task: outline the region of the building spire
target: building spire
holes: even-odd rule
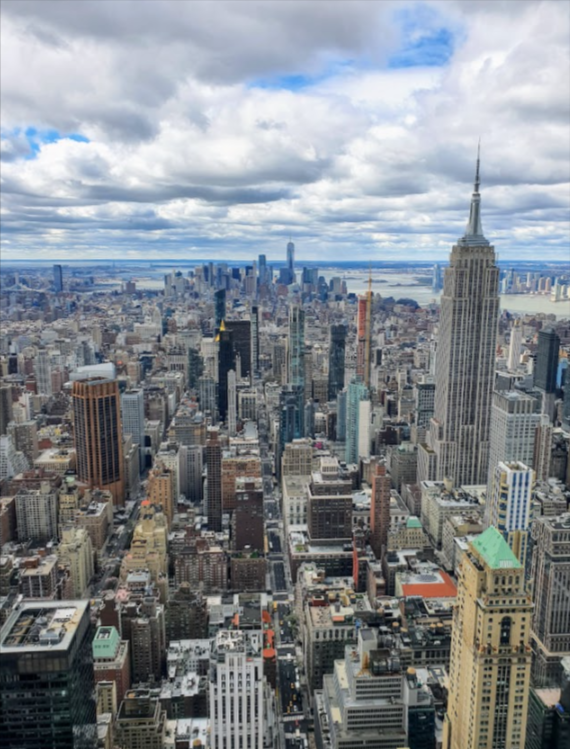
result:
[[[469,220],[467,224],[464,237],[459,241],[463,244],[483,244],[487,246],[488,242],[484,237],[482,228],[480,204],[481,197],[479,192],[480,184],[480,140],[479,140],[477,152],[476,170],[474,184],[474,190],[472,195]]]

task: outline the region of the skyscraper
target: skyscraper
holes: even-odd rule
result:
[[[293,242],[289,241],[287,245],[287,267],[289,274],[290,283],[293,283],[295,280],[295,246]]]
[[[441,267],[437,262],[433,267],[432,289],[433,293],[437,293],[441,290],[442,286],[441,277]]]
[[[237,428],[237,391],[236,374],[234,370],[230,370],[228,374],[227,384],[228,390],[228,419],[227,417],[228,432],[230,436],[235,436]]]
[[[390,523],[391,479],[387,474],[385,466],[376,465],[372,480],[372,485],[370,515],[370,543],[375,554],[378,560],[381,560],[383,554],[387,550],[388,534]]]
[[[252,381],[253,381],[253,377],[259,373],[259,308],[254,304],[251,309],[251,313],[250,317],[251,323],[251,365],[250,363],[251,372],[250,372]]]
[[[555,392],[559,357],[560,338],[552,328],[547,328],[540,331],[538,335],[538,344],[534,382],[535,386],[547,394],[551,394]]]
[[[226,329],[223,320],[217,338],[219,346],[218,355],[218,409],[220,419],[225,420],[227,415],[228,397],[228,374],[230,370],[235,370],[236,364],[236,360],[233,342],[233,336],[231,332]]]
[[[329,365],[328,380],[328,396],[330,400],[336,399],[338,392],[343,389],[344,385],[345,371],[345,353],[346,337],[347,329],[345,324],[333,325],[330,328]]]
[[[499,270],[495,263],[494,249],[483,235],[480,210],[479,175],[479,158],[478,154],[474,190],[472,197],[469,221],[464,235],[452,249],[449,266],[446,270],[441,305],[440,330],[436,364],[436,385],[434,415],[430,425],[429,442],[437,457],[437,480],[449,475],[457,485],[484,483],[487,477],[491,399],[494,376],[496,339],[499,303],[498,288]]]
[[[520,359],[522,339],[522,329],[520,320],[518,317],[514,322],[511,332],[508,357],[508,369],[513,372],[517,369]]]
[[[232,335],[233,348],[236,356],[239,356],[241,363],[241,377],[249,377],[251,373],[251,355],[252,351],[251,334],[251,320],[225,320],[225,327]]]
[[[491,526],[471,543],[460,564],[457,602],[453,616],[449,695],[443,742],[444,749],[524,749],[525,741],[531,666],[530,627],[532,604],[526,588],[524,570],[499,531]]]
[[[208,438],[206,444],[207,486],[207,506],[208,526],[210,530],[217,531],[222,531],[222,449],[219,440],[219,432],[218,428],[210,428],[208,431]]]
[[[56,263],[53,267],[53,271],[54,289],[55,293],[59,293],[63,291],[63,275],[62,266]]]
[[[532,520],[535,476],[534,471],[523,463],[514,461],[510,462],[500,462],[494,468],[490,494],[487,498],[486,510],[487,516],[487,524],[496,527],[502,534],[524,569],[526,569],[529,544],[530,525]]]
[[[2,707],[0,714],[0,731],[3,746],[21,749],[72,749],[96,746],[96,720],[94,695],[94,679],[91,651],[93,633],[89,613],[89,602],[76,600],[54,601],[44,599],[40,601],[25,601],[14,609],[2,629],[0,643],[0,696]]]
[[[7,432],[8,423],[13,419],[12,387],[11,384],[0,382],[0,436],[5,435]]]
[[[534,609],[532,622],[533,638],[533,683],[538,687],[560,686],[561,666],[561,658],[570,656],[570,599],[568,593],[570,589],[570,513],[557,517],[541,517],[536,519],[532,527],[532,536],[534,543],[531,578],[534,586]]]
[[[52,395],[51,370],[48,353],[45,349],[40,349],[35,357],[34,366],[38,391],[39,394],[48,395]]]
[[[260,254],[258,257],[258,281],[259,287],[267,283],[267,259],[265,254]]]
[[[263,637],[261,631],[221,630],[217,634],[212,646],[209,692],[211,716],[211,727],[210,740],[212,749],[227,749],[231,747],[249,747],[249,749],[263,749],[266,730],[265,724],[263,662]]]
[[[226,314],[226,289],[220,289],[215,292],[214,296],[215,304],[215,331],[219,330],[220,327],[223,320],[225,320]]]
[[[370,382],[371,352],[371,311],[372,303],[371,278],[369,278],[369,288],[366,294],[358,298],[357,317],[357,354],[356,373],[358,378],[369,388]]]
[[[302,308],[297,305],[292,305],[289,312],[288,371],[288,384],[305,388],[305,314]]]
[[[354,379],[349,385],[347,391],[346,441],[345,452],[345,459],[348,464],[357,464],[360,456],[368,457],[370,450],[368,439],[370,416],[370,406],[369,391],[363,383]]]
[[[111,491],[115,505],[122,505],[124,501],[124,463],[119,390],[117,380],[100,377],[95,377],[73,382],[74,439],[77,457],[77,471],[79,480],[84,481],[91,487]]]
[[[491,414],[489,460],[489,468],[487,480],[487,496],[491,497],[494,472],[500,461],[506,462],[519,461],[529,466],[533,466],[533,457],[536,429],[540,422],[540,405],[537,399],[521,391],[493,392]]]
[[[122,393],[121,398],[122,425],[123,435],[130,434],[133,438],[133,442],[139,445],[140,467],[142,472],[145,460],[145,427],[144,404],[144,391],[141,389],[131,389]]]

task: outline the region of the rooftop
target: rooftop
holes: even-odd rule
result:
[[[81,619],[88,610],[89,602],[80,600],[62,602],[58,601],[47,601],[25,602],[19,605],[12,613],[2,630],[0,637],[0,651],[3,655],[20,652],[24,650],[61,651],[68,651]]]
[[[116,628],[112,626],[102,626],[97,629],[92,645],[93,658],[113,659],[116,655],[117,649],[120,643],[120,635]]]
[[[489,567],[494,570],[508,568],[521,569],[521,564],[499,531],[495,527],[491,526],[486,530],[472,542],[472,546],[475,550]]]

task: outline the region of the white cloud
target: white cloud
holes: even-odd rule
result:
[[[481,135],[484,231],[506,258],[538,253],[546,244],[551,257],[568,257],[569,168],[568,4],[556,2],[520,2],[514,15],[511,3],[462,2],[220,2],[215,3],[88,1],[79,4],[19,1],[3,3],[1,66],[4,254],[31,258],[45,246],[57,247],[57,257],[73,256],[79,246],[104,256],[155,252],[159,244],[171,254],[201,247],[217,248],[219,255],[249,257],[261,250],[276,256],[289,233],[295,235],[300,257],[342,259],[350,255],[373,258],[393,244],[401,256],[445,255],[466,222],[477,139]],[[392,68],[386,62],[408,44],[422,60],[422,37],[433,52],[439,29],[448,29],[455,43],[447,65]],[[64,138],[42,146],[34,159],[22,131],[29,127],[87,136],[89,144]]]

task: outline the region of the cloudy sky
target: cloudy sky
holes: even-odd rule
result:
[[[483,229],[502,259],[569,259],[570,155],[569,3],[561,1],[440,0],[427,1],[166,0],[1,0],[1,48],[2,256],[7,259],[172,258],[250,258],[264,251],[270,259],[282,257],[289,235],[296,242],[298,258],[339,260],[444,259],[467,221],[478,137],[482,143]]]

